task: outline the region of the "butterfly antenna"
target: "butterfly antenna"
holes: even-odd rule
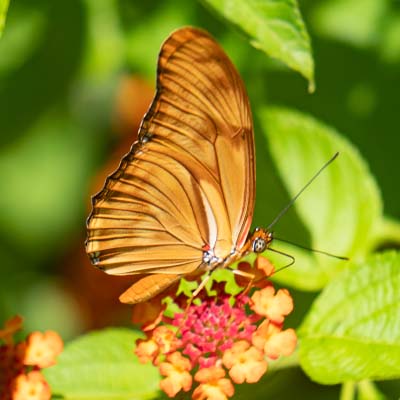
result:
[[[282,216],[286,214],[287,212],[298,198],[311,184],[321,173],[326,167],[327,167],[336,159],[340,152],[336,152],[317,172],[306,184],[290,201],[281,211],[269,225],[267,228],[268,231],[271,231],[271,228],[280,220]]]
[[[287,264],[280,268],[275,271],[274,274],[275,274],[280,271],[289,267],[295,263],[295,258],[289,254],[285,253],[275,249],[269,247],[267,250],[267,251],[271,251],[278,254],[285,256],[291,259],[291,261]]]
[[[274,236],[273,239],[282,242],[287,243],[296,247],[311,251],[317,253],[321,254],[338,259],[343,260],[349,260],[349,258],[344,256],[339,256],[325,251],[317,250],[304,246],[300,245],[284,239],[278,238]]]

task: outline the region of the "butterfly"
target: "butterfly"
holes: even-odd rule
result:
[[[117,170],[107,178],[104,188],[92,198],[92,210],[87,222],[86,250],[93,264],[108,274],[119,275],[136,275],[136,282],[119,298],[122,302],[134,304],[148,300],[162,292],[183,277],[195,277],[218,268],[225,268],[249,252],[262,253],[269,245],[273,237],[268,230],[258,228],[249,233],[254,211],[255,195],[255,154],[252,116],[249,101],[243,82],[233,64],[218,43],[205,31],[191,27],[185,27],[172,33],[163,44],[158,59],[156,94],[141,124],[137,140],[122,160]]]

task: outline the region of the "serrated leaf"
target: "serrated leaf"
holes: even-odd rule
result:
[[[326,384],[335,384],[351,380],[358,381],[366,379],[391,379],[400,378],[400,256],[398,252],[392,251],[371,256],[364,262],[353,265],[328,285],[315,302],[309,314],[299,330],[300,344],[300,364],[308,375],[315,381]]]
[[[100,399],[115,400],[148,399],[156,397],[158,392],[159,373],[153,366],[148,364],[144,365],[139,363],[133,352],[135,341],[139,336],[137,332],[127,329],[109,329],[107,330],[90,333],[68,344],[60,356],[56,365],[44,371],[47,379],[52,389],[53,394],[62,395],[65,400],[96,400]]]
[[[241,28],[246,34],[250,36],[252,45],[286,64],[291,68],[301,73],[309,82],[310,91],[312,91],[314,86],[314,64],[311,49],[311,45],[310,40],[299,10],[298,5],[296,0],[249,0],[245,1],[237,0],[204,0],[207,4],[211,5],[214,9],[228,20]]]
[[[9,0],[0,0],[0,37],[1,37],[5,24],[6,16],[9,4]]]
[[[339,157],[304,191],[294,205],[300,219],[310,234],[311,248],[355,259],[361,258],[371,250],[382,220],[382,207],[380,195],[377,185],[366,164],[354,146],[334,130],[311,117],[295,111],[281,108],[263,109],[258,113],[265,134],[269,143],[269,149],[279,174],[292,199],[299,191],[336,152],[340,153]],[[296,257],[296,265],[275,275],[280,281],[305,290],[319,290],[338,272],[346,266],[346,262],[308,251],[301,251],[293,247],[275,242],[274,247]],[[273,228],[279,231],[279,223]]]
[[[209,290],[206,288],[209,292],[210,295],[213,282],[220,283],[225,283],[224,293],[234,296],[243,291],[243,287],[241,287],[236,283],[235,276],[233,270],[229,269],[215,269],[211,275]]]

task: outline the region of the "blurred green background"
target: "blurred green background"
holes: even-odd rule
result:
[[[399,120],[400,54],[400,2],[385,0],[300,0],[300,7],[311,38],[316,66],[316,92],[309,95],[304,78],[250,46],[246,37],[201,2],[178,0],[150,1],[126,0],[36,0],[11,0],[4,31],[0,41],[0,261],[0,322],[17,312],[24,316],[26,330],[56,328],[67,340],[88,329],[129,321],[129,308],[118,305],[116,297],[126,284],[126,280],[105,276],[91,268],[84,252],[85,220],[89,212],[90,196],[99,190],[106,174],[111,172],[120,156],[127,151],[135,139],[138,125],[152,97],[155,78],[157,54],[161,44],[171,31],[184,25],[196,25],[211,32],[226,50],[244,78],[253,108],[270,104],[279,104],[305,111],[334,127],[349,138],[365,157],[382,190],[386,215],[400,218],[399,154],[400,144]],[[271,207],[257,202],[255,221],[257,225],[267,225],[287,201],[287,196],[273,168],[256,120],[258,198],[267,192]],[[300,372],[288,371],[290,381],[309,388],[310,398],[337,398],[336,388],[324,389],[308,382]],[[302,228],[293,212],[280,223],[280,236],[291,238]],[[308,308],[313,296],[297,294],[303,305],[291,320],[294,325],[301,320],[301,310]],[[271,393],[283,384],[281,376],[272,380]]]

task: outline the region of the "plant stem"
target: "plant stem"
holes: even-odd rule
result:
[[[353,400],[355,396],[355,391],[356,387],[354,382],[353,381],[349,381],[342,384],[342,386],[340,396],[340,400]]]
[[[369,380],[365,380],[358,383],[358,385],[359,397],[363,399],[364,400],[384,400],[385,396],[379,391],[374,383],[375,382],[367,381]]]
[[[374,239],[373,246],[375,248],[381,247],[389,244],[390,245],[397,244],[400,248],[400,222],[396,220],[389,217],[384,217],[381,222]]]

